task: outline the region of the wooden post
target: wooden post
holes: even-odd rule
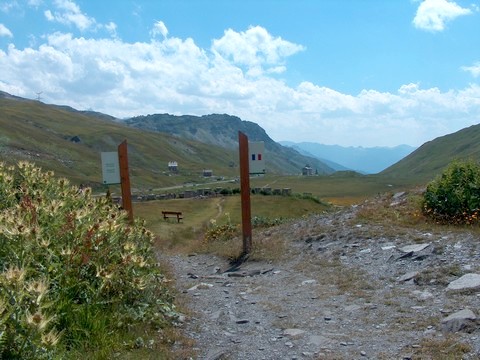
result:
[[[252,246],[252,237],[251,214],[250,194],[249,171],[249,161],[248,138],[246,135],[239,131],[238,135],[239,141],[240,173],[241,195],[242,217],[243,248],[243,253],[246,254],[250,253]]]
[[[130,223],[133,224],[134,219],[133,217],[133,213],[131,197],[131,191],[129,175],[128,158],[127,140],[125,140],[118,146],[118,150],[120,177],[121,183],[122,199],[122,203],[123,209],[127,211]]]

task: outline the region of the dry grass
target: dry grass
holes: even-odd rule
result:
[[[304,273],[316,280],[319,285],[319,291],[318,296],[321,298],[328,298],[332,296],[344,295],[354,299],[362,298],[367,300],[371,297],[376,285],[369,280],[367,274],[359,269],[348,267],[341,262],[338,256],[334,256],[331,258],[313,258],[307,259],[295,265],[294,269],[298,272]]]
[[[424,360],[434,360],[438,359],[447,360],[458,360],[463,358],[463,355],[468,353],[472,350],[469,345],[459,342],[454,336],[450,336],[443,339],[436,339],[428,338],[424,339],[419,343],[420,347],[414,351],[413,359]]]
[[[243,251],[242,237],[241,233],[240,198],[236,196],[202,199],[182,199],[154,201],[135,203],[134,211],[135,215],[146,220],[148,226],[157,236],[156,247],[159,251],[169,253],[209,253],[229,259],[238,257]],[[252,215],[261,217],[265,219],[280,219],[284,222],[291,218],[299,218],[306,214],[317,213],[325,211],[326,207],[311,200],[292,197],[268,196],[257,195],[252,197]],[[269,235],[269,229],[259,228],[253,230],[253,248],[249,258],[254,260],[277,261],[285,255],[285,238],[280,235]],[[211,225],[212,220],[220,227],[228,222],[237,228],[235,235],[215,241],[205,241],[205,232]],[[165,221],[160,214],[162,210],[182,211],[184,219],[179,223],[171,220]]]
[[[405,199],[398,201],[394,199],[393,194],[387,195],[366,201],[358,212],[357,216],[359,220],[367,221],[370,223],[378,223],[382,224],[389,223],[395,224],[395,226],[421,226],[426,223],[426,219],[421,212],[421,204],[422,198],[420,193],[414,192],[407,195]]]
[[[438,285],[447,286],[452,280],[452,278],[456,278],[464,274],[459,264],[452,263],[454,264],[446,265],[441,267],[427,268],[415,277],[415,281],[420,285]]]

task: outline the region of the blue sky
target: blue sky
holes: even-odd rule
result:
[[[33,99],[41,92],[41,101],[104,112],[121,118],[156,113],[193,114],[227,113],[260,124],[274,140],[307,141],[348,146],[392,146],[403,144],[418,146],[425,142],[480,122],[480,0],[226,0],[135,0],[0,0],[0,90]]]

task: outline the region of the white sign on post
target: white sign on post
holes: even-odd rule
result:
[[[265,166],[264,145],[264,141],[258,142],[248,142],[249,154],[249,174],[265,174]]]
[[[120,171],[118,153],[116,152],[102,152],[101,155],[102,166],[103,184],[121,184],[120,177]]]

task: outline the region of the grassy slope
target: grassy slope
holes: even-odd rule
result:
[[[158,235],[158,247],[164,250],[173,249],[177,251],[198,251],[201,247],[205,230],[213,218],[218,225],[228,223],[241,224],[241,204],[239,195],[225,197],[217,197],[201,199],[185,199],[154,201],[134,203],[134,215],[146,220],[148,228]],[[316,203],[310,199],[301,199],[294,197],[252,195],[251,200],[251,207],[252,217],[259,217],[269,219],[279,218],[284,219],[295,219],[309,214],[320,213],[328,209],[328,206]],[[181,211],[184,217],[182,223],[177,223],[176,219],[163,220],[161,210]]]
[[[165,186],[180,184],[187,181],[198,181],[203,169],[207,167],[213,170],[214,174],[225,176],[235,176],[238,169],[231,168],[227,165],[238,156],[234,152],[192,141],[183,140],[159,133],[141,131],[93,116],[46,105],[35,101],[24,101],[5,99],[0,99],[0,161],[15,162],[19,160],[33,161],[46,170],[53,170],[58,176],[65,176],[76,182],[101,183],[101,170],[100,151],[115,151],[121,142],[127,138],[129,150],[129,162],[132,187]],[[166,164],[172,160],[178,161],[180,170],[180,176],[165,176]],[[75,143],[68,140],[75,135],[81,139],[81,143]]]
[[[407,182],[412,183],[428,182],[441,173],[444,168],[453,160],[458,159],[473,159],[478,161],[480,158],[480,125],[475,125],[470,127],[463,129],[455,133],[440,137],[424,144],[419,148],[408,156],[379,174],[383,176],[403,179]]]

